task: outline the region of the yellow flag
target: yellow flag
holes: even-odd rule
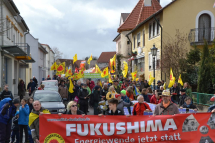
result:
[[[55,61],[53,65],[52,65],[50,70],[57,70],[58,67]]]
[[[182,84],[180,85],[183,86],[183,82],[181,77],[181,73],[178,80],[178,83]]]
[[[166,90],[166,81],[163,86],[164,90]]]
[[[174,84],[175,82],[175,78],[172,71],[172,67],[170,70],[170,82],[168,86],[168,88],[171,88]]]
[[[102,88],[102,83],[100,79],[100,83],[99,83]]]
[[[108,76],[108,67],[106,67],[101,74],[102,79],[103,78],[107,76]]]
[[[57,75],[59,75],[64,74],[65,70],[65,62],[64,62],[60,64],[57,69]]]
[[[116,69],[116,53],[113,58],[110,59],[110,71],[111,73],[115,73]]]
[[[113,83],[111,76],[111,74],[109,74],[109,83]]]
[[[87,62],[89,65],[90,63],[90,62],[92,59],[92,53],[90,57]]]
[[[132,80],[135,81],[137,75],[137,71],[131,73],[132,77]]]
[[[77,54],[75,54],[75,56],[73,58],[73,64],[77,61],[78,57],[77,59]]]
[[[149,85],[151,85],[155,79],[152,75],[150,71],[149,80]]]
[[[72,93],[75,91],[73,89],[74,87],[72,80],[70,78],[70,81],[69,92]]]
[[[72,75],[71,69],[67,69],[66,75],[64,76],[69,77]]]
[[[122,71],[123,77],[125,77],[126,79],[128,71],[128,66],[127,62],[124,61],[123,64],[124,62],[124,70]]]
[[[95,64],[95,73],[101,73],[101,71],[97,64]]]

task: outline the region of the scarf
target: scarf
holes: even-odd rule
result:
[[[163,102],[163,107],[166,108],[169,106],[170,102],[169,100],[168,103],[164,103],[164,100]]]
[[[38,118],[39,118],[39,114],[34,113],[30,113],[29,118],[29,128],[31,126],[34,121]],[[42,112],[45,114],[51,114],[49,111],[49,110],[44,109]]]

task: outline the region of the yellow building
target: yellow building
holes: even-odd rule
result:
[[[163,48],[161,48],[161,44],[163,45],[175,37],[176,31],[177,29],[188,36],[188,41],[186,46],[188,51],[196,44],[198,48],[202,48],[204,43],[203,39],[205,39],[211,44],[214,38],[215,30],[214,22],[215,8],[213,10],[214,0],[175,0],[170,3],[158,11],[153,14],[149,16],[134,28],[127,36],[131,36],[132,48],[133,52],[137,51],[137,55],[133,61],[133,68],[136,64],[138,68],[139,66],[138,73],[144,73],[148,81],[150,72],[153,72],[153,58],[151,54],[151,49],[155,43],[156,48],[158,48],[157,56],[155,60],[155,79],[160,80],[162,79],[167,81],[168,80],[163,72],[162,73],[160,68],[161,64],[162,52]],[[143,7],[146,8],[154,4],[154,0],[146,0],[144,1],[150,4]],[[158,23],[159,22],[162,28],[162,30]]]

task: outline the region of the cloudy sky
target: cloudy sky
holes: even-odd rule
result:
[[[104,51],[115,51],[116,46],[113,40],[117,34],[117,29],[119,25],[120,13],[130,13],[136,4],[137,4],[138,0],[14,0],[22,16],[25,20],[30,30],[30,32],[35,38],[39,38],[40,43],[50,45],[50,47],[58,47],[63,54],[63,58],[72,58],[77,52],[79,60],[87,56],[90,56],[91,52],[95,56],[99,57],[100,53]],[[164,6],[173,0],[160,0],[162,6]]]

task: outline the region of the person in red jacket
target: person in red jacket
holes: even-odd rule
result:
[[[162,93],[162,92],[157,91],[159,90],[155,90],[155,94],[151,97],[150,102],[150,103],[155,104],[159,104],[159,102],[161,102],[162,97],[161,99]]]
[[[148,111],[146,112],[152,111],[150,107],[147,103],[144,103],[144,97],[141,95],[139,95],[137,99],[138,99],[138,103],[135,103],[133,109],[133,113],[132,111],[133,115],[143,115],[145,110],[146,111]]]
[[[134,99],[134,94],[133,87],[131,86],[129,86],[126,91],[126,94],[127,96],[130,100],[131,101],[135,100]]]
[[[91,89],[91,92],[95,86],[95,82],[93,81],[90,80],[92,79],[87,79],[86,84],[87,82],[87,86]]]

